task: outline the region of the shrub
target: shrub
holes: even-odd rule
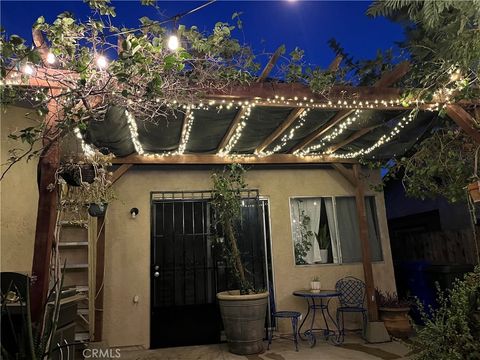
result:
[[[415,354],[413,359],[420,360],[480,360],[480,266],[477,266],[473,272],[466,275],[462,281],[457,281],[452,289],[446,292],[438,291],[438,308],[427,311],[419,304],[420,312],[426,326],[418,330],[418,334],[411,345]]]

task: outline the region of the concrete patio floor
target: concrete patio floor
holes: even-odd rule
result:
[[[298,352],[295,351],[293,342],[285,339],[278,339],[274,340],[270,349],[261,354],[244,356],[235,355],[228,352],[227,344],[221,344],[197,346],[181,347],[150,350],[121,350],[121,360],[128,360],[241,360],[315,360],[319,359],[324,360],[348,360],[352,359],[367,360],[385,360],[408,359],[409,349],[404,343],[396,341],[379,344],[365,344],[363,340],[355,336],[348,336],[342,346],[334,346],[323,341],[318,341],[316,347],[310,348],[307,342],[300,342]]]

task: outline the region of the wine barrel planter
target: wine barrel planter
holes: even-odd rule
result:
[[[406,339],[412,335],[413,329],[410,318],[408,314],[411,308],[407,307],[401,307],[397,308],[393,307],[379,307],[379,312],[380,318],[384,323],[385,327],[390,335],[395,338]]]
[[[265,321],[269,292],[247,295],[241,295],[238,291],[227,291],[216,294],[220,305],[221,313],[230,352],[240,355],[246,355],[262,353],[264,349],[263,341],[265,333]]]

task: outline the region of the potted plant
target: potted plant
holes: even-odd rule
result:
[[[71,159],[60,166],[57,172],[56,179],[56,183],[61,185],[65,183],[68,185],[63,193],[62,200],[62,205],[70,208],[73,212],[77,212],[86,207],[90,216],[97,217],[105,214],[108,204],[116,198],[116,194],[111,186],[110,178],[112,174],[108,171],[113,155],[105,155],[97,151],[93,154],[85,157],[80,161],[74,161]],[[95,176],[92,181],[83,181],[83,170],[88,166],[93,167]],[[65,180],[65,174],[71,174],[66,178],[70,181]],[[72,186],[71,181],[75,180]],[[76,180],[79,180],[77,186]],[[55,183],[50,186],[55,186]]]
[[[82,160],[78,161],[74,161],[73,159],[69,159],[69,160],[61,164],[59,170],[59,174],[65,181],[68,185],[73,186],[80,186],[84,183],[92,183],[97,175],[98,169],[98,164],[94,162],[86,162]]]
[[[315,293],[319,293],[321,289],[321,285],[320,280],[318,276],[314,276],[311,281],[310,283],[311,291]]]
[[[318,233],[315,233],[315,236],[318,242],[320,251],[320,259],[321,257],[320,263],[327,263],[328,261],[328,249],[330,245],[330,238],[328,230],[326,225],[322,225],[319,230]]]
[[[376,301],[377,301],[380,319],[383,321],[388,332],[393,337],[403,339],[410,337],[413,331],[413,328],[411,320],[408,314],[411,308],[411,302],[404,299],[399,299],[396,293],[383,292],[377,289],[376,290]]]
[[[220,306],[221,313],[230,352],[242,355],[254,354],[263,352],[264,327],[269,293],[264,290],[255,290],[246,277],[247,271],[244,266],[237,242],[237,236],[235,228],[241,216],[241,191],[246,188],[244,177],[245,171],[241,165],[232,164],[221,172],[213,174],[212,204],[216,215],[217,223],[223,230],[223,241],[219,241],[223,248],[226,260],[231,267],[238,286],[238,290],[219,292],[217,296]]]

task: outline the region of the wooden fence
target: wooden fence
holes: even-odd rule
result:
[[[411,232],[413,231],[397,232],[390,234],[393,259],[397,261],[426,260],[433,263],[452,264],[477,264],[477,254],[472,230],[469,228],[459,231]],[[477,233],[480,232],[480,227],[477,226]]]

